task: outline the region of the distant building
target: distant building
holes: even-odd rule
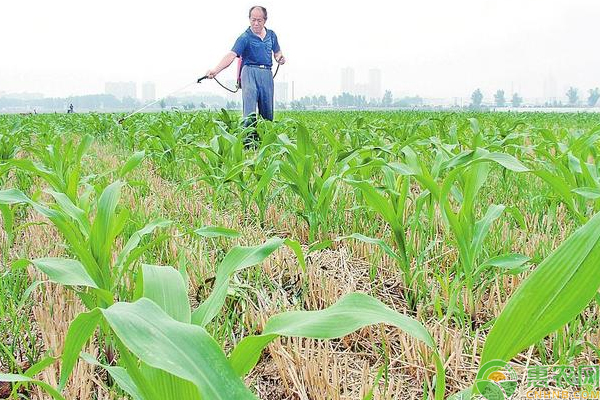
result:
[[[282,103],[287,104],[289,99],[288,98],[288,86],[289,88],[288,82],[275,82],[274,93],[274,101]]]
[[[367,84],[362,83],[358,83],[354,85],[354,91],[352,92],[347,92],[356,95],[364,96],[368,101],[369,97],[369,85]]]
[[[363,96],[368,100],[373,99],[381,99],[382,95],[382,77],[381,70],[376,68],[369,69],[368,74],[368,83],[357,83],[355,80],[355,71],[352,67],[341,68],[341,93],[346,93]]]
[[[367,95],[367,99],[381,99],[382,96],[381,71],[380,69],[369,69],[369,75]]]
[[[355,78],[354,69],[350,67],[346,67],[341,69],[341,93],[347,93],[354,94],[356,90],[355,85]]]
[[[142,85],[142,101],[145,102],[150,102],[155,101],[156,97],[156,87],[154,83],[152,82],[144,82]]]
[[[543,88],[543,96],[546,102],[555,102],[558,100],[557,87],[557,83],[555,79],[550,75],[544,79]]]
[[[133,99],[137,98],[137,90],[135,82],[105,82],[105,94],[109,94],[114,96],[120,100],[128,97]]]

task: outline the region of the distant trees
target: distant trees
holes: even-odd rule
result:
[[[139,99],[128,97],[121,99],[109,94],[96,94],[94,95],[74,96],[63,98],[43,98],[27,100],[13,99],[4,97],[0,98],[0,110],[17,108],[24,109],[37,109],[38,112],[44,112],[55,111],[64,112],[66,107],[71,103],[78,112],[102,110],[106,111],[117,110],[130,110],[138,108],[144,104]],[[174,107],[179,107],[185,110],[190,110],[198,108],[208,108],[207,104],[214,108],[225,106],[227,100],[220,96],[209,95],[205,96],[198,96],[176,97],[170,96],[159,101],[156,106],[164,110]],[[236,108],[240,108],[239,104]]]
[[[392,106],[393,101],[393,97],[392,94],[390,90],[386,90],[383,96],[381,103],[381,105],[385,107],[389,107]]]
[[[296,101],[301,105],[305,107],[315,106],[324,107],[322,106],[327,106],[328,104],[327,98],[323,95],[318,96],[314,95],[312,96],[305,96]]]
[[[124,97],[121,102],[123,107],[128,108],[136,108],[139,106],[139,102],[134,98],[130,97]]]
[[[600,92],[599,88],[596,87],[595,89],[589,89],[589,96],[587,100],[588,105],[591,107],[595,106],[597,102],[600,97]]]
[[[304,110],[307,108],[303,105],[302,105],[300,101],[296,100],[290,103],[290,106],[292,110]]]
[[[423,99],[419,96],[414,96],[412,97],[404,97],[400,99],[394,101],[393,106],[396,107],[409,107],[422,106],[423,104]]]
[[[479,88],[472,93],[471,98],[471,106],[474,108],[480,108],[482,103],[483,98],[483,94]]]
[[[497,107],[504,107],[506,103],[504,90],[502,90],[498,89],[494,96],[495,103]]]
[[[517,94],[519,93],[514,93],[512,97],[511,103],[513,108],[514,106],[515,108],[519,107],[522,104],[523,100],[524,99]]]
[[[576,88],[572,87],[570,87],[566,93],[566,95],[568,98],[569,104],[572,106],[576,105],[578,103],[579,97],[578,91]]]
[[[332,105],[340,107],[364,107],[368,104],[365,96],[357,95],[353,95],[345,92],[340,95],[332,97]]]

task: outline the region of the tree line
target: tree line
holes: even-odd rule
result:
[[[565,94],[567,98],[568,102],[566,105],[561,102],[555,101],[551,103],[546,103],[547,106],[555,106],[559,107],[566,106],[576,106],[581,104],[578,88],[570,87]],[[588,90],[588,95],[586,101],[586,105],[590,107],[595,106],[600,98],[600,89],[596,87],[596,88]],[[471,108],[479,108],[482,107],[484,95],[478,87],[471,95]],[[499,88],[494,95],[494,105],[497,107],[506,107],[509,103],[505,96],[505,91]],[[517,93],[513,93],[510,103],[511,107],[519,107],[523,102],[523,98]]]

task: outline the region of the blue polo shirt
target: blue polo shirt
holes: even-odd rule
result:
[[[231,50],[239,57],[240,55],[243,61],[243,65],[265,65],[271,67],[272,65],[272,53],[276,53],[281,50],[276,35],[273,31],[266,28],[266,34],[264,40],[252,32],[250,26],[246,31],[239,36]]]

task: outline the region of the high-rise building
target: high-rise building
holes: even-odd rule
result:
[[[366,100],[369,100],[370,96],[369,95],[369,85],[364,83],[356,83],[354,86],[354,92],[348,92],[357,95],[364,96]]]
[[[546,102],[553,102],[558,100],[557,89],[557,83],[555,79],[550,75],[551,76],[547,76],[545,80],[544,78],[543,89],[543,96]]]
[[[355,85],[355,80],[354,69],[350,67],[346,67],[341,69],[341,93],[349,93],[353,94],[356,90]]]
[[[135,82],[105,82],[105,93],[112,95],[121,100],[128,97],[136,99],[137,95],[137,90]]]
[[[289,88],[288,82],[284,82],[282,81],[280,82],[275,82],[274,91],[274,101],[277,102],[287,104],[288,102],[288,86]]]
[[[382,97],[381,80],[381,69],[369,69],[369,75],[367,95],[368,99],[379,99]]]
[[[291,97],[291,101],[294,102],[295,100],[295,84],[293,80],[292,82]]]
[[[152,82],[144,82],[142,85],[142,101],[145,102],[150,102],[155,101],[156,97],[156,87],[154,83]]]

